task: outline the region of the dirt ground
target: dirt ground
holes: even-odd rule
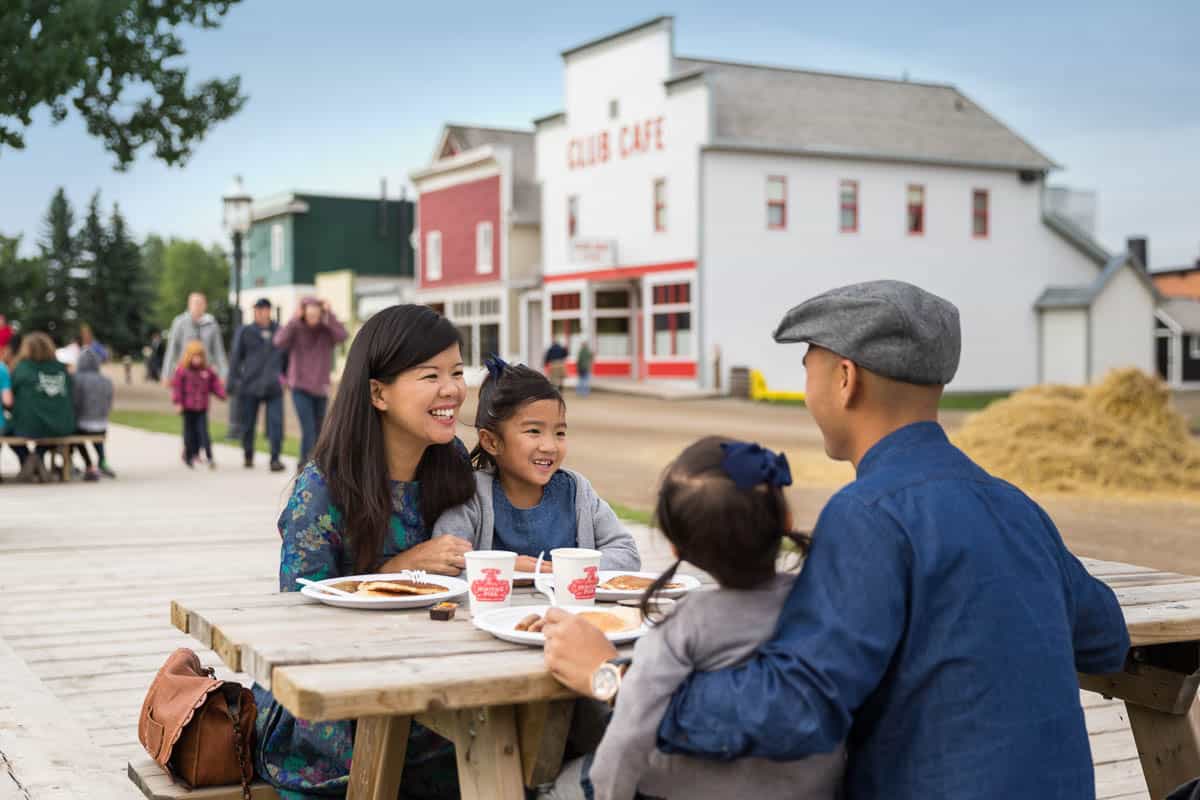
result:
[[[731,399],[674,401],[599,393],[580,399],[568,390],[569,453],[566,464],[587,476],[607,500],[644,511],[653,508],[656,481],[664,465],[688,443],[707,434],[720,434],[757,441],[787,454],[796,480],[788,495],[799,527],[810,528],[827,498],[854,475],[848,465],[830,463],[823,453],[820,434],[807,411],[800,407],[766,405]],[[1037,495],[1056,522],[1069,546],[1080,555],[1134,563],[1185,573],[1200,574],[1200,499],[1135,499]],[[166,390],[142,381],[139,368],[135,368],[133,384],[126,386],[121,375],[113,374],[118,408],[171,411]],[[967,418],[966,412],[945,412],[941,421],[952,432]],[[286,403],[285,431],[297,436],[299,428],[289,399]],[[474,429],[464,425],[459,429],[468,446],[474,442]],[[462,419],[474,419],[474,396],[463,410]],[[225,418],[223,406],[216,413]]]

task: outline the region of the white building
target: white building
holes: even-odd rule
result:
[[[671,17],[662,17],[563,52],[565,111],[536,120],[537,178],[541,186],[543,287],[525,302],[524,328],[540,324],[544,336],[570,340],[572,354],[586,335],[597,353],[595,375],[728,385],[728,369],[735,364],[758,368],[775,389],[802,388],[801,351],[772,344],[772,327],[792,305],[831,287],[884,277],[912,281],[956,303],[962,312],[963,356],[955,390],[1010,389],[1039,381],[1039,300],[1048,286],[1092,285],[1110,258],[1087,234],[1043,210],[1044,181],[1056,164],[952,86],[848,76],[676,56]],[[1122,334],[1140,342],[1107,358],[1153,370],[1153,308],[1147,311],[1138,288],[1114,290]]]

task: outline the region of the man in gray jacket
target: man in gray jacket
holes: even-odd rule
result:
[[[237,415],[242,427],[242,439],[245,468],[253,468],[257,418],[260,405],[266,405],[266,426],[270,449],[270,469],[277,472],[286,469],[280,458],[283,433],[283,408],[281,376],[285,370],[287,354],[283,349],[275,345],[273,340],[279,326],[271,317],[271,302],[262,297],[254,305],[254,320],[236,332],[233,343],[228,382],[229,392],[236,395],[239,406]]]
[[[213,316],[207,313],[207,298],[203,293],[193,292],[188,296],[187,310],[179,315],[173,320],[168,337],[162,372],[162,384],[169,386],[187,343],[198,339],[206,349],[209,363],[222,379],[226,379],[228,372],[228,362],[219,324]]]

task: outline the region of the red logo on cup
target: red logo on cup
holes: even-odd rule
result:
[[[511,582],[499,579],[501,569],[491,568],[486,568],[482,570],[484,577],[471,583],[471,593],[478,600],[484,602],[503,602],[511,592]]]
[[[584,567],[585,577],[571,581],[568,585],[568,591],[576,600],[590,600],[595,598],[596,588],[599,582],[598,577],[598,567]]]

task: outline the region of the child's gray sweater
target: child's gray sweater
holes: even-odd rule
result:
[[[643,636],[635,647],[632,665],[623,680],[612,718],[595,755],[589,774],[596,800],[631,800],[637,790],[649,796],[690,800],[724,800],[728,798],[830,800],[836,797],[845,765],[844,749],[788,763],[749,758],[722,762],[665,754],[656,749],[657,730],[675,690],[693,671],[711,671],[742,663],[774,633],[780,611],[794,583],[793,575],[779,575],[762,587],[750,590],[722,589],[694,592],[680,600],[670,618]]]
[[[577,527],[577,547],[599,550],[603,553],[600,566],[602,570],[638,570],[641,562],[636,542],[607,503],[598,495],[585,477],[571,470],[562,470],[573,478],[576,489],[575,499]],[[477,551],[493,549],[494,521],[493,472],[478,470],[475,474],[477,493],[464,504],[444,512],[434,524],[433,535],[450,534],[469,540]]]

